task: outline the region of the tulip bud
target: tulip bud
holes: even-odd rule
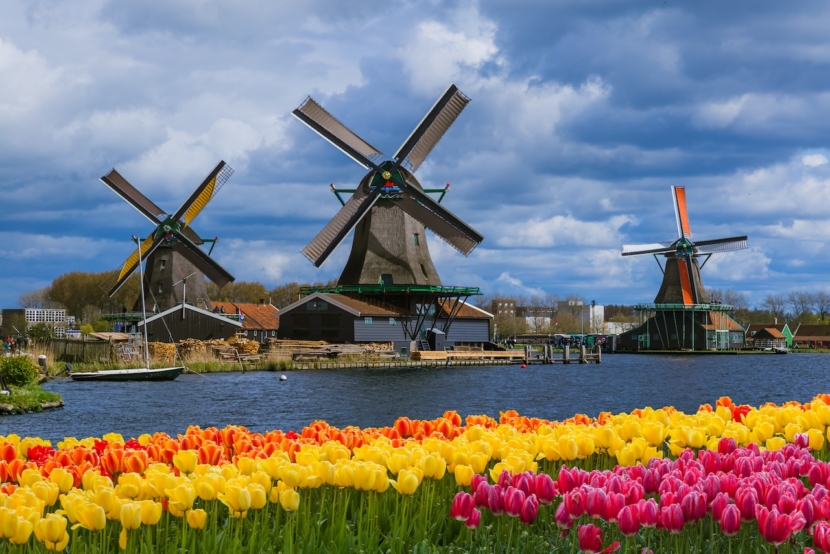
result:
[[[529,525],[534,523],[537,517],[539,503],[534,493],[529,496],[527,496],[521,507],[520,518],[522,522]]]
[[[300,495],[295,490],[291,489],[286,489],[280,493],[280,504],[284,510],[289,511],[297,511],[299,507],[300,501]]]
[[[657,525],[659,518],[659,511],[657,502],[653,499],[646,500],[642,500],[637,503],[638,513],[640,523],[643,527],[652,528]]]
[[[540,503],[544,505],[550,505],[553,501],[557,493],[556,492],[555,484],[551,477],[544,473],[539,473],[535,479],[535,493]]]
[[[741,516],[740,511],[735,504],[728,504],[723,510],[719,518],[717,518],[721,526],[723,533],[728,536],[734,536],[740,530],[741,522]]]
[[[207,513],[202,509],[195,509],[188,512],[186,517],[189,527],[196,529],[203,529],[205,526],[207,518]]]
[[[521,514],[521,509],[526,497],[525,493],[520,490],[513,487],[508,487],[504,493],[504,509],[507,514],[513,517],[517,517]]]
[[[462,521],[466,521],[470,516],[474,508],[474,498],[465,492],[459,492],[454,496],[451,506],[450,517]]]
[[[494,485],[488,488],[488,507],[491,512],[492,513],[497,516],[504,513],[504,507],[502,491],[501,487],[498,485]]]
[[[639,517],[639,513],[636,505],[627,505],[618,513],[618,523],[621,533],[625,536],[634,536],[639,530],[640,526]]]

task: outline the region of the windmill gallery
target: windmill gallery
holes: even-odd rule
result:
[[[390,159],[351,130],[309,96],[292,115],[363,168],[365,173],[350,190],[330,187],[343,206],[301,252],[317,268],[353,233],[351,251],[336,285],[304,287],[298,300],[279,311],[278,339],[319,340],[335,343],[392,343],[398,356],[406,357],[413,351],[463,347],[484,350],[501,348],[491,341],[493,316],[469,301],[480,294],[478,287],[443,284],[430,256],[426,228],[466,257],[485,238],[442,204],[449,187],[425,190],[414,174],[471,100],[452,84],[439,98]],[[126,261],[108,294],[113,295],[136,269],[140,255],[148,265],[141,285],[153,317],[146,321],[151,339],[174,342],[187,338],[208,339],[229,337],[241,327],[238,314],[217,314],[206,294],[205,276],[221,288],[235,278],[210,257],[216,241],[201,238],[190,225],[234,172],[221,161],[175,213],[169,216],[114,169],[101,180],[149,220],[155,228]],[[653,254],[665,277],[654,303],[638,305],[641,324],[614,339],[618,351],[705,351],[735,349],[743,347],[743,328],[728,315],[732,307],[710,301],[702,284],[701,270],[711,254],[746,248],[747,236],[693,242],[686,207],[685,188],[671,187],[679,238],[674,241],[623,247],[622,256]],[[108,317],[126,330],[143,323],[136,309]],[[199,247],[211,242],[208,253]]]

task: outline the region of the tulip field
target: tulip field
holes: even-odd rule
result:
[[[502,412],[499,419],[448,412],[436,420],[411,420],[403,416],[388,428],[335,428],[320,420],[299,431],[254,433],[240,427],[188,428],[183,435],[149,434],[127,439],[115,434],[94,438],[67,438],[55,445],[34,437],[0,436],[0,553],[70,552],[74,553],[447,552],[799,552],[830,552],[830,449],[830,395],[821,395],[806,403],[736,405],[726,396],[690,415],[668,407],[638,409],[622,414],[578,415],[562,422],[524,417],[512,411]]]

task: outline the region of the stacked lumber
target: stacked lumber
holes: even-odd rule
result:
[[[187,339],[179,342],[178,347],[180,356],[184,359],[191,359],[205,356],[207,352],[207,348],[205,343],[196,339]]]
[[[173,343],[149,342],[148,347],[149,353],[152,361],[166,364],[170,364],[174,363],[176,354],[176,345]]]
[[[411,353],[411,359],[414,361],[444,361],[448,359],[448,353],[445,351],[417,351]]]
[[[237,350],[241,356],[251,356],[259,353],[260,345],[259,341],[254,341],[235,336],[229,339],[227,343],[229,345]]]

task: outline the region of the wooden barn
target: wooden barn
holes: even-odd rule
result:
[[[237,320],[222,314],[215,313],[187,304],[176,306],[146,319],[148,341],[153,342],[177,342],[187,339],[207,340],[214,339],[228,339],[242,329],[242,324]],[[144,322],[138,321],[137,330],[141,333]]]
[[[213,312],[236,318],[242,325],[241,331],[247,339],[266,344],[268,338],[276,338],[279,325],[279,309],[261,299],[259,303],[213,302]]]
[[[402,355],[409,355],[414,342],[426,339],[427,330],[434,325],[438,330],[451,318],[448,304],[442,304],[437,317],[421,318],[420,329],[413,328],[419,318],[408,310],[388,303],[370,302],[368,297],[358,298],[345,295],[315,292],[280,311],[278,338],[300,340],[322,340],[338,343],[364,343],[393,342],[396,351]],[[482,345],[489,342],[489,331],[492,315],[474,306],[465,303],[457,310],[445,337],[445,346],[463,345],[468,346]]]
[[[756,336],[760,341],[764,341],[770,338],[764,334],[758,336],[758,333],[765,329],[774,329],[783,336],[784,340],[782,347],[792,347],[793,341],[793,335],[787,323],[770,323],[766,324],[751,324],[746,327],[746,336],[747,346],[754,348],[765,348],[768,346],[758,346],[762,342],[756,343]]]

